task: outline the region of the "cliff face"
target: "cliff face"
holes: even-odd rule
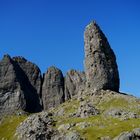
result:
[[[47,110],[51,108],[56,107],[62,103],[64,102],[64,78],[62,73],[61,70],[58,69],[54,67],[50,67],[47,71],[44,76],[44,80],[42,88],[42,95],[44,110]]]
[[[1,61],[0,64],[0,114],[9,113],[13,113],[15,110],[20,109],[25,109],[26,107],[25,96],[24,98],[23,92],[20,85],[19,80],[17,77],[16,72],[14,65],[14,61],[9,57],[11,56],[5,55]]]
[[[1,60],[0,65],[0,112],[5,114],[9,113],[8,114],[16,112],[18,110],[23,110],[29,112],[38,112],[42,110],[40,99],[40,92],[41,82],[40,71],[38,67],[30,62],[29,62],[23,58],[12,58],[8,55],[5,55],[3,59]],[[34,85],[30,83],[35,83]],[[28,65],[28,66],[26,65],[27,63]],[[34,66],[34,70],[33,68]]]
[[[67,73],[65,77],[65,100],[69,100],[70,99],[74,96],[78,94],[79,90],[83,89],[85,86],[86,79],[85,78],[85,73],[83,72],[79,72],[75,70],[71,70],[68,72]]]

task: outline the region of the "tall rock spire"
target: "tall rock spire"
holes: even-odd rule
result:
[[[85,71],[86,75],[87,85],[95,90],[106,89],[114,90],[115,91],[119,91],[119,76],[117,64],[115,55],[108,42],[107,39],[102,31],[95,21],[94,21],[87,25],[84,33],[85,53]]]
[[[42,98],[43,102],[44,110],[48,110],[54,107],[56,107],[60,104],[64,102],[64,78],[62,72],[57,68],[53,66],[51,66],[47,71],[44,76],[44,81],[42,87]]]

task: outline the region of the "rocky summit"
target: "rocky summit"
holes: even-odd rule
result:
[[[85,52],[85,58],[84,62],[85,66],[85,71],[81,72],[73,69],[69,70],[64,76],[62,71],[54,66],[49,67],[42,76],[38,66],[22,57],[11,57],[6,54],[0,62],[0,139],[3,140],[140,140],[140,99],[130,95],[119,92],[120,81],[119,76],[118,67],[116,61],[116,57],[107,40],[107,39],[102,31],[95,21],[94,21],[87,25],[84,32]]]

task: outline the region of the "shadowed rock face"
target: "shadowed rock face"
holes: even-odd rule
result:
[[[25,111],[30,112],[38,112],[42,110],[42,105],[40,97],[41,95],[41,73],[38,67],[34,64],[26,60],[25,58],[21,57],[14,57],[13,59],[15,68],[16,70],[16,75],[19,80],[21,87],[24,92],[24,94],[26,101],[26,107]]]
[[[9,55],[5,55],[3,59],[0,62],[0,114],[9,113],[15,112],[14,111],[23,108],[21,109],[25,109],[26,108],[26,104],[23,92],[21,88],[21,86],[18,79],[16,75],[16,73],[13,60],[11,59]]]
[[[41,88],[41,79],[42,81],[40,69],[39,70],[38,66],[26,60],[25,58],[21,57],[14,57],[13,60],[17,63],[27,76],[29,81],[30,81],[31,85],[35,88],[38,94],[40,94]]]
[[[77,95],[79,90],[83,88],[84,88],[85,82],[85,73],[83,72],[79,72],[75,70],[71,70],[66,74],[65,79],[65,100],[71,99],[74,95]]]
[[[37,112],[41,111],[42,107],[41,109],[40,96],[39,98],[40,91],[38,90],[38,86],[31,84],[30,80],[29,80],[32,75],[35,75],[35,77],[39,77],[40,75],[38,69],[36,67],[37,73],[34,72],[29,74],[25,73],[34,69],[31,67],[35,64],[32,64],[26,60],[24,58],[20,59],[20,62],[17,62],[15,58],[13,60],[9,55],[5,55],[3,59],[0,62],[0,112],[5,113],[13,113],[17,111],[18,110],[24,110],[30,112]],[[23,64],[22,63],[22,61],[25,61],[30,64],[28,67]],[[26,72],[20,66],[20,64],[26,67]],[[40,81],[40,85],[39,86],[41,86],[41,79],[38,79],[38,84]],[[33,78],[32,81],[33,82],[37,83]]]
[[[42,88],[42,98],[43,102],[44,110],[47,110],[53,107],[56,107],[57,106],[63,102],[64,102],[64,78],[62,73],[61,70],[58,69],[52,66],[52,67],[49,68],[44,76],[44,80]]]
[[[95,22],[91,22],[86,28],[84,33],[85,51],[85,69],[87,84],[87,86],[93,88],[94,90],[107,89],[113,90],[115,91],[119,91],[119,76],[117,64],[115,55],[108,42],[107,39],[99,27]]]

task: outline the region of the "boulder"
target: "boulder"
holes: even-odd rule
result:
[[[109,89],[115,91],[119,91],[119,74],[115,55],[108,42],[107,39],[102,31],[98,25],[93,21],[87,26],[84,33],[85,53],[85,71],[87,83],[86,82],[87,87],[90,87],[96,91],[96,90],[105,89],[103,90]]]
[[[64,102],[64,78],[62,72],[57,68],[53,66],[49,68],[44,76],[44,79],[42,89],[42,94],[43,104],[44,110],[47,110],[51,108],[55,107]]]
[[[72,131],[70,132],[68,132],[63,139],[64,140],[83,140],[78,132]]]
[[[28,140],[26,139],[31,140],[53,140],[54,135],[58,132],[54,129],[53,128],[53,124],[54,126],[55,122],[52,118],[47,112],[43,112],[39,114],[35,114],[29,117],[17,127],[16,133],[16,137],[17,136],[19,140],[21,139],[22,140]]]
[[[134,129],[130,132],[124,132],[122,133],[118,136],[113,139],[114,140],[140,140],[140,128],[136,128]]]
[[[75,70],[71,70],[68,72],[67,73],[65,77],[65,100],[71,99],[73,96],[77,95],[79,90],[83,88],[84,88],[85,82],[85,73],[83,72],[79,72]]]
[[[54,127],[56,125],[56,121],[53,119],[52,115],[48,115],[50,114],[46,112],[40,112],[42,113],[35,114],[30,116],[17,127],[15,135],[19,140],[82,140],[79,133],[75,131],[67,131],[69,130],[71,126],[70,124],[62,125],[58,128]]]
[[[105,116],[110,116],[114,118],[117,118],[121,120],[126,120],[131,119],[134,118],[132,119],[136,118],[140,118],[140,116],[137,114],[131,111],[131,112],[124,109],[112,108],[108,110],[107,110],[104,112]]]
[[[80,103],[80,106],[77,111],[76,116],[77,117],[85,118],[98,115],[99,114],[99,110],[94,107],[90,102],[84,101]]]

